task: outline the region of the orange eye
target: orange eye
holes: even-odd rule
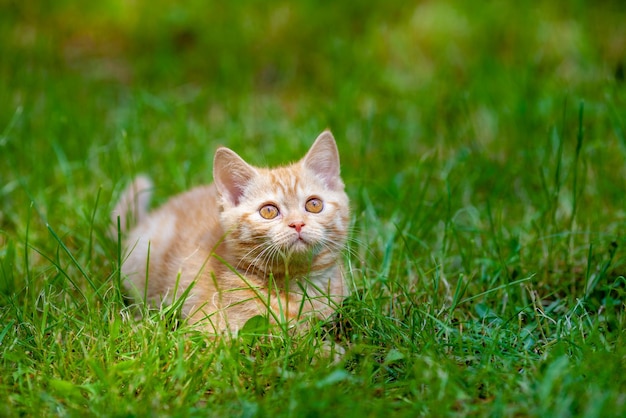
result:
[[[265,205],[259,209],[259,214],[265,219],[273,219],[277,217],[279,213],[279,211],[277,207],[273,205],[269,204]]]
[[[316,198],[312,198],[307,201],[305,205],[305,209],[309,212],[314,213],[319,213],[322,211],[323,207],[323,203],[320,199]]]

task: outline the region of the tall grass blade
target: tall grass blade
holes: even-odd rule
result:
[[[89,274],[85,271],[80,263],[79,263],[71,252],[60,238],[48,223],[46,226],[48,230],[53,237],[81,274],[90,286],[98,298],[103,301],[104,299],[100,292],[99,288],[95,284],[89,276]],[[64,276],[68,278],[74,286],[81,294],[86,300],[85,295],[78,289],[80,289],[74,281],[70,278],[68,274],[64,272]]]

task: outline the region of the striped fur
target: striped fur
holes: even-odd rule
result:
[[[214,164],[214,184],[199,187],[172,198],[164,205],[151,213],[147,211],[150,182],[141,176],[123,193],[112,215],[116,225],[118,215],[124,228],[132,213],[137,219],[135,228],[127,232],[125,242],[126,256],[122,267],[126,288],[136,299],[146,297],[151,304],[170,303],[188,290],[182,313],[193,323],[198,323],[211,333],[236,333],[252,315],[267,315],[274,321],[294,320],[309,316],[324,318],[332,314],[348,292],[343,275],[340,256],[347,239],[349,219],[349,203],[339,172],[339,158],[335,141],[331,133],[327,131],[320,135],[304,158],[291,165],[270,169],[252,167],[231,150],[224,148],[217,149]],[[263,219],[258,210],[267,203],[280,209],[275,219]],[[310,198],[322,199],[323,209],[318,213],[306,212],[305,205]]]

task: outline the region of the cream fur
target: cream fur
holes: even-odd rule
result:
[[[126,233],[125,244],[126,255],[122,267],[126,288],[133,297],[141,299],[145,296],[150,304],[170,303],[190,288],[183,305],[183,315],[212,333],[235,333],[254,315],[268,315],[272,321],[290,321],[312,316],[324,318],[332,314],[348,292],[342,272],[341,253],[347,238],[349,219],[349,202],[340,176],[339,157],[335,141],[331,133],[327,131],[321,134],[303,159],[291,165],[270,169],[252,167],[227,147],[216,150],[214,165],[214,184],[196,188],[172,198],[164,205],[151,213],[147,212],[150,181],[143,177],[137,178],[122,195],[112,215],[115,226],[119,215],[123,230],[128,230],[129,214],[135,214],[137,225]],[[259,209],[269,203],[279,208],[279,216],[269,221],[260,216]],[[324,207],[320,214],[305,211],[305,203],[312,197],[322,199]],[[302,224],[300,232],[294,227]]]

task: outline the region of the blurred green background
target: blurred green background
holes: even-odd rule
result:
[[[584,1],[562,2],[489,2],[479,5],[461,1],[425,2],[383,1],[325,2],[308,1],[290,2],[132,1],[118,0],[87,3],[66,0],[22,2],[3,0],[1,21],[2,51],[2,126],[7,126],[16,106],[34,110],[59,95],[65,97],[60,106],[105,106],[103,117],[115,112],[110,103],[123,103],[130,91],[143,90],[154,96],[154,106],[172,95],[174,103],[191,108],[206,129],[220,122],[220,115],[245,98],[252,102],[268,96],[275,100],[276,111],[284,113],[287,120],[319,116],[339,130],[353,120],[370,120],[378,141],[394,139],[394,122],[376,120],[377,115],[394,113],[396,125],[412,125],[416,139],[430,147],[437,142],[503,141],[534,129],[533,116],[540,112],[562,112],[563,100],[569,96],[574,104],[581,97],[594,102],[609,94],[611,81],[624,82],[625,13],[620,2],[603,2],[600,8]],[[472,118],[479,132],[448,136],[451,123],[467,125]],[[477,108],[475,114],[467,114],[467,103]],[[600,84],[609,91],[597,91]]]

